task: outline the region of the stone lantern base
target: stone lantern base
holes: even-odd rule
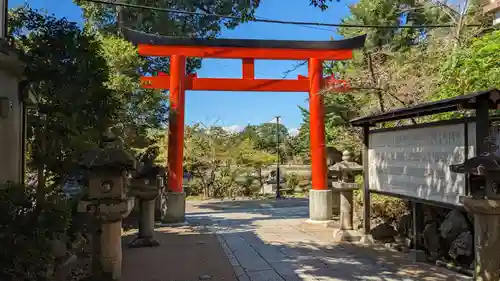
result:
[[[337,229],[336,231],[335,229],[333,236],[333,240],[336,242],[357,242],[361,241],[362,237],[358,231],[350,229]]]
[[[160,245],[160,243],[152,237],[144,237],[138,236],[131,241],[128,245],[129,248],[134,248],[151,247],[155,247]]]
[[[375,243],[375,242],[371,234],[369,234],[363,233],[365,234],[361,234],[361,238],[359,242],[364,245],[374,245]]]
[[[155,198],[148,200],[140,199],[140,210],[141,216],[139,222],[139,231],[138,236],[128,245],[130,248],[149,247],[153,247],[161,245],[158,241],[153,238],[155,218],[154,219],[155,211]]]
[[[475,254],[476,259],[475,264],[475,280],[480,281],[496,281],[500,280],[500,222],[500,200],[477,199],[470,197],[462,197],[461,200],[465,208],[474,215],[474,232]]]

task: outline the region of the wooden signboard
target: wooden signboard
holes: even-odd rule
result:
[[[469,158],[475,156],[475,123],[459,123],[455,124],[439,125],[435,124],[423,127],[406,127],[388,130],[374,130],[369,134],[368,170],[370,191],[399,195],[403,197],[417,198],[446,204],[460,205],[459,197],[465,195],[465,175],[453,173],[449,170],[449,165],[461,163],[465,160],[466,151]]]

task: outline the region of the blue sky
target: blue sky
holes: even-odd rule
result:
[[[307,107],[307,93],[255,92],[221,92],[187,91],[186,96],[186,124],[201,122],[210,125],[216,124],[234,129],[250,124],[257,124],[271,121],[276,114],[282,117],[282,122],[290,129],[299,128],[302,118],[298,105]],[[348,6],[357,0],[350,0],[331,3],[330,8],[324,12],[309,6],[309,0],[263,0],[257,11],[257,17],[269,18],[282,20],[307,21],[329,23],[337,23],[349,13]],[[329,40],[333,37],[337,38],[334,28],[322,27],[311,27],[264,23],[245,23],[232,30],[223,30],[221,38],[236,38],[290,40]],[[81,10],[69,0],[9,0],[9,7],[19,6],[27,2],[34,8],[45,9],[48,13],[82,23]],[[198,72],[198,77],[218,77],[237,78],[241,77],[241,64],[240,60],[204,59],[202,68]],[[282,78],[285,71],[292,69],[297,62],[293,61],[266,61],[260,60],[255,63],[256,78]],[[304,65],[288,75],[288,79],[294,79],[300,74],[307,75],[307,69]]]

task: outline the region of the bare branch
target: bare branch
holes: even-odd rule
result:
[[[370,72],[373,85],[378,85],[378,83],[377,83],[374,71],[373,66],[371,54],[369,53],[367,56],[368,61],[368,65]],[[381,112],[385,112],[385,108],[383,100],[382,91],[378,90],[377,89],[376,94],[378,99],[379,105]]]
[[[301,61],[297,63],[296,64],[292,69],[285,71],[282,77],[282,78],[286,78],[289,74],[298,69],[298,68],[307,64],[307,61]]]
[[[437,5],[434,6],[440,7],[443,12],[456,24],[458,24],[458,22],[456,18],[457,16],[460,17],[460,12],[457,11],[445,3],[442,2],[438,0],[434,0],[434,1]],[[432,2],[432,1],[433,0],[429,1]]]

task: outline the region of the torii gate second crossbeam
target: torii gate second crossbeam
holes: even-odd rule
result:
[[[165,220],[171,222],[184,222],[185,212],[185,195],[182,184],[183,172],[185,90],[229,91],[301,92],[309,92],[311,165],[312,173],[312,189],[310,193],[310,220],[325,221],[330,219],[332,214],[332,194],[327,183],[327,177],[323,96],[319,93],[328,78],[324,79],[322,63],[325,60],[347,60],[352,58],[353,49],[364,47],[365,35],[338,41],[290,41],[235,39],[195,39],[175,38],[153,35],[131,30],[125,29],[124,34],[129,40],[138,46],[138,52],[142,56],[170,57],[170,75],[146,76],[140,78],[143,88],[170,89],[170,103],[168,151],[167,214]],[[186,75],[186,57],[242,59],[242,78],[199,78],[195,75]],[[285,60],[308,60],[308,77],[300,76],[295,80],[283,79],[254,79],[254,59]],[[337,91],[347,90],[346,83],[337,83]]]

